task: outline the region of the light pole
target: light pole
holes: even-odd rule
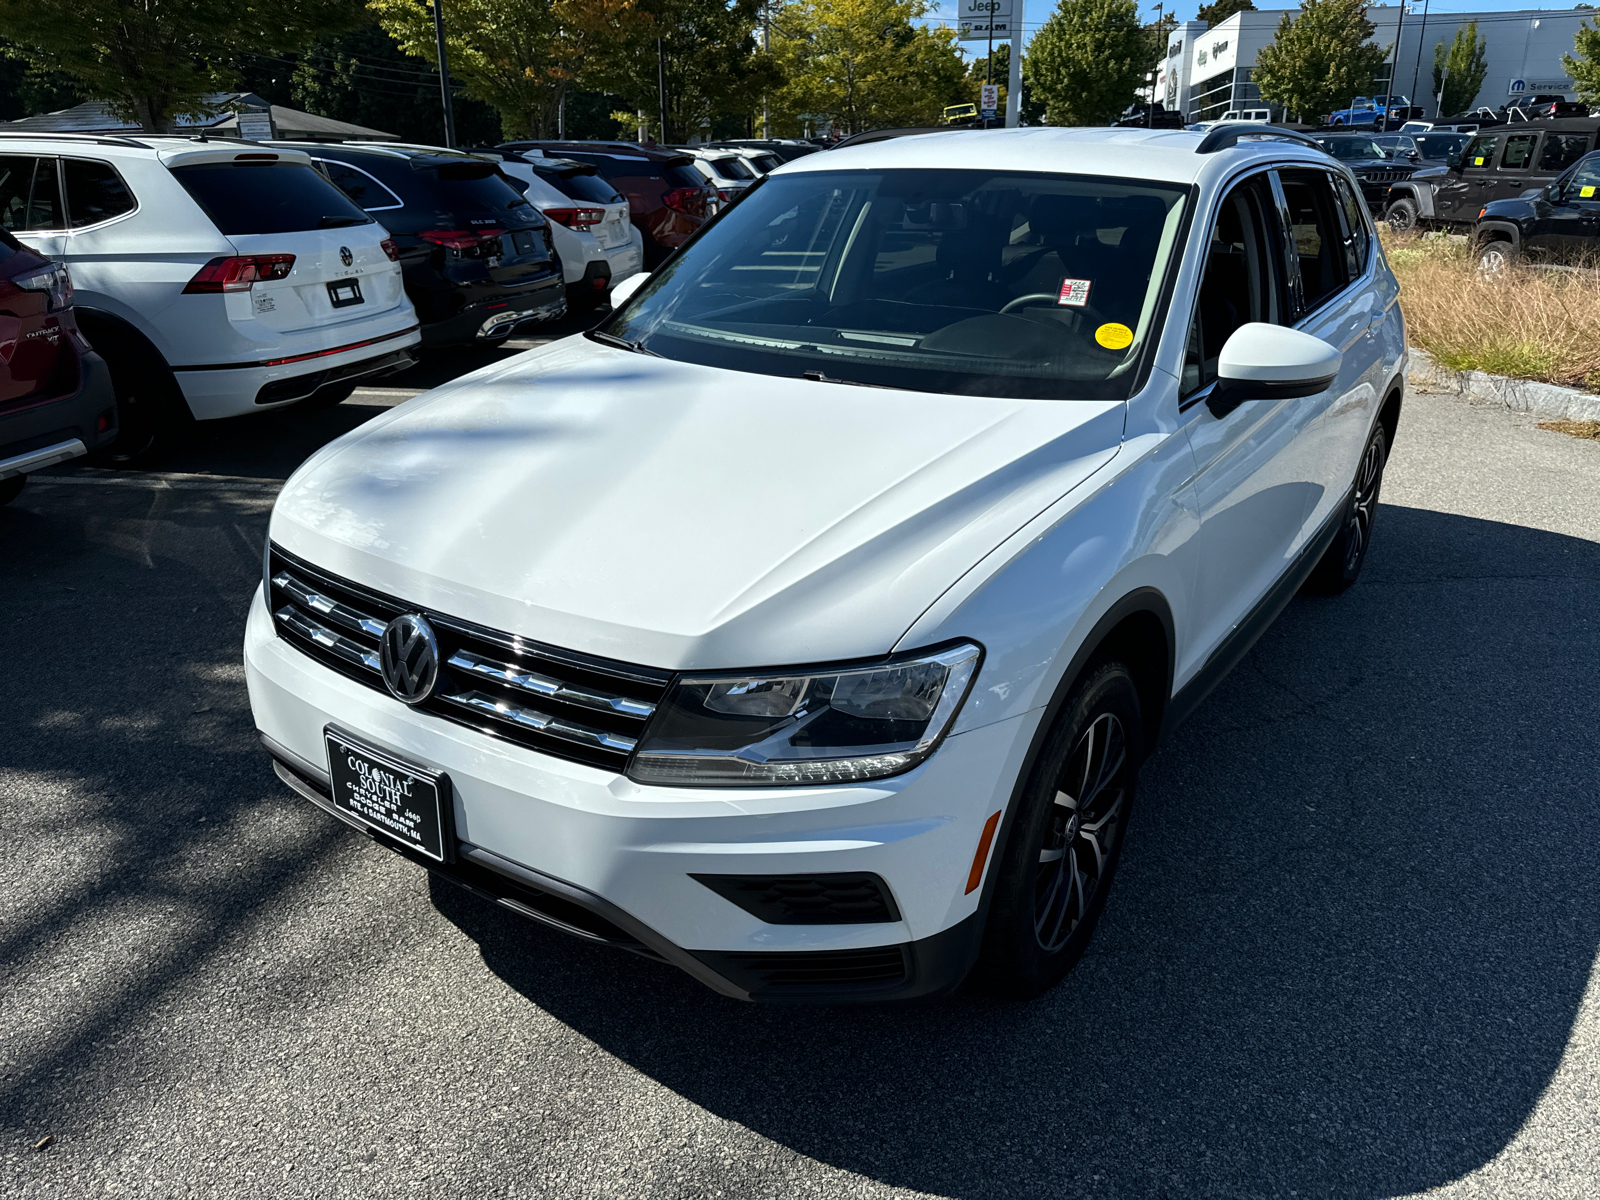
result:
[[[442,8],[442,0],[432,0],[442,104],[445,142],[447,147],[454,148],[456,144],[456,135],[453,113]]]

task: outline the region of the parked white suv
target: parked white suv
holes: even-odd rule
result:
[[[728,996],[839,1001],[939,995],[968,978],[1010,996],[1041,992],[1082,954],[1112,883],[1141,761],[1235,663],[1302,584],[1340,592],[1361,572],[1404,387],[1406,351],[1396,286],[1351,175],[1306,138],[1224,127],[1208,132],[1039,128],[922,134],[812,156],[776,172],[637,289],[605,326],[465,377],[396,408],[320,451],[286,483],[272,516],[263,583],[249,614],[244,653],[254,717],[281,777],[313,803],[407,855],[537,920],[670,961]]]
[[[238,415],[309,399],[334,400],[348,394],[358,379],[410,365],[419,330],[383,228],[316,172],[301,151],[226,139],[53,135],[0,137],[0,224],[26,244],[71,269],[80,329],[108,363],[117,395],[120,430],[113,456],[135,460],[152,454],[167,433],[185,422]]]

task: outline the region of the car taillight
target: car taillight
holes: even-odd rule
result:
[[[295,261],[294,254],[272,254],[214,258],[204,265],[184,289],[185,294],[248,291],[257,282],[281,280],[289,274]]]
[[[399,247],[397,241],[392,238],[386,238],[380,244],[381,248],[390,261],[398,261],[399,257]]]
[[[482,252],[485,242],[499,238],[504,231],[498,228],[477,230],[453,230],[449,229],[427,230],[420,232],[419,236],[428,242],[463,253]]]
[[[580,207],[578,208],[554,208],[544,210],[544,215],[549,219],[560,223],[565,226],[583,231],[587,230],[594,225],[602,223],[606,217],[603,209]]]
[[[663,204],[670,209],[690,215],[700,216],[703,212],[707,189],[695,188],[675,188],[664,193],[662,197]]]
[[[29,275],[16,278],[11,281],[20,289],[45,293],[47,298],[47,311],[57,311],[69,307],[73,300],[73,288],[69,272],[63,264],[52,263]]]
[[[724,203],[728,203],[732,201],[732,196],[731,192],[725,189],[717,189],[718,198]]]

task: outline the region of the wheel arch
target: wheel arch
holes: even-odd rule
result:
[[[1491,242],[1504,240],[1510,242],[1515,250],[1520,251],[1520,228],[1513,222],[1490,219],[1478,222],[1474,228],[1471,243],[1475,252]]]
[[[165,357],[147,334],[126,318],[101,308],[74,305],[74,318],[80,329],[93,348],[106,357],[100,346],[95,344],[96,335],[105,339],[120,339],[149,354],[170,374],[171,369]]]
[[[1431,189],[1408,182],[1397,182],[1391,186],[1386,198],[1385,209],[1397,201],[1403,199],[1408,199],[1414,202],[1417,208],[1419,219],[1431,219],[1434,215]]]

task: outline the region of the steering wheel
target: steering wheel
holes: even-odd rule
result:
[[[1033,293],[1018,297],[1008,302],[999,310],[999,314],[1005,314],[1038,302],[1046,302],[1055,303],[1059,297],[1053,293]]]

